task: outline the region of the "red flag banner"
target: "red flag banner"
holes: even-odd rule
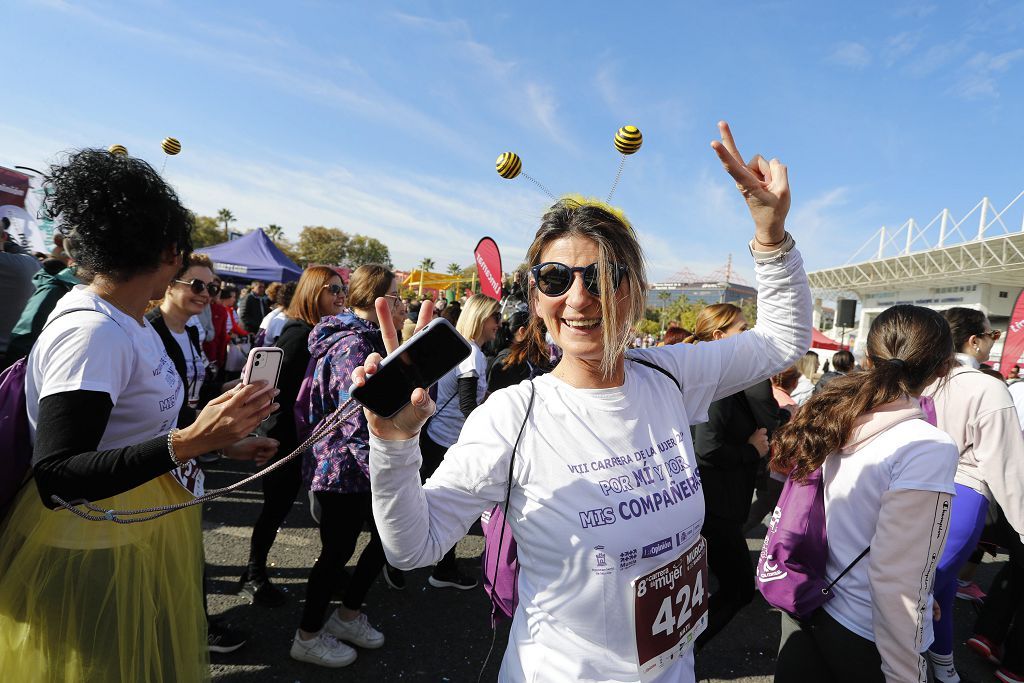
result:
[[[491,237],[484,237],[479,242],[474,251],[474,256],[481,285],[481,290],[483,294],[500,301],[502,297],[502,274],[500,253],[497,245]]]
[[[1007,332],[1000,360],[1000,373],[1007,379],[1013,366],[1017,364],[1024,350],[1024,291],[1022,291],[1016,301],[1009,320]]]

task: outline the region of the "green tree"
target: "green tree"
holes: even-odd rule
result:
[[[451,275],[459,275],[462,271],[462,267],[457,263],[453,262],[448,265],[447,269],[447,273]]]
[[[322,226],[304,226],[300,233],[296,250],[297,261],[299,265],[304,266],[311,264],[338,265],[344,263],[347,255],[350,236],[338,228],[329,228]]]
[[[388,247],[382,242],[374,238],[359,234],[355,234],[350,237],[347,246],[347,252],[343,263],[352,269],[365,264],[380,264],[389,268],[393,268]]]
[[[434,260],[430,258],[425,258],[419,263],[418,267],[420,270],[427,271],[432,271],[436,266]]]
[[[222,223],[224,227],[224,237],[225,241],[229,239],[229,224],[238,220],[236,218],[230,210],[226,208],[222,208],[218,212],[217,218],[218,222]]]
[[[194,224],[192,235],[193,247],[197,249],[210,246],[224,242],[224,238],[220,230],[219,224],[217,219],[213,217],[193,214]]]

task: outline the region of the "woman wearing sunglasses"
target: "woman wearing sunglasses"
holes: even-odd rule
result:
[[[306,436],[298,437],[294,415],[295,402],[309,365],[308,338],[315,325],[324,317],[337,315],[345,307],[346,293],[341,278],[332,268],[325,266],[309,266],[303,272],[284,316],[286,321],[274,345],[285,352],[278,380],[280,410],[268,430],[268,435],[280,442],[278,456],[283,457],[291,453]],[[289,513],[302,485],[302,459],[296,458],[261,479],[264,499],[259,516],[253,527],[247,568],[239,580],[239,593],[247,597],[255,604],[272,607],[281,606],[286,600],[286,594],[271,583],[267,570],[267,558],[278,531]]]
[[[757,156],[745,165],[724,122],[721,140],[711,144],[744,196],[754,220],[753,252],[759,286],[759,319],[755,329],[713,342],[626,351],[644,311],[647,283],[641,247],[624,217],[592,203],[563,198],[546,213],[527,255],[531,270],[531,340],[543,346],[542,321],[564,353],[553,373],[495,393],[472,414],[436,472],[424,485],[418,480],[420,457],[417,433],[435,408],[425,390],[415,389],[409,404],[390,420],[367,413],[371,436],[370,476],[375,514],[390,562],[401,568],[428,566],[441,558],[482,512],[504,502],[510,486],[507,518],[518,546],[518,605],[499,677],[500,681],[639,681],[661,671],[659,681],[694,682],[692,639],[701,628],[707,604],[706,545],[699,535],[705,507],[688,426],[706,420],[709,404],[787,368],[810,346],[811,303],[803,262],[784,226],[790,202],[786,167]],[[376,354],[354,373],[355,383],[363,383],[381,361]],[[392,329],[384,329],[389,350],[398,342]]]
[[[937,568],[934,591],[941,615],[935,626],[935,639],[928,652],[938,681],[959,681],[953,660],[953,607],[959,573],[977,546],[992,502],[1001,507],[1006,520],[1018,535],[1024,535],[1024,441],[1012,399],[1004,383],[981,372],[980,364],[987,361],[1001,331],[993,330],[984,312],[955,306],[943,313],[951,328],[959,366],[923,392],[934,399],[938,427],[949,434],[957,444],[960,454],[955,480],[956,493],[952,504],[948,539]],[[1020,673],[1024,662],[1019,656],[1017,661],[1003,662],[1006,669]]]
[[[188,266],[169,284],[163,300],[146,317],[160,336],[167,351],[185,384],[187,406],[194,411],[198,407],[203,386],[207,379],[208,361],[203,351],[198,325],[190,324],[191,318],[201,313],[213,297],[220,293],[220,285],[215,281],[210,258],[203,254],[192,254]]]

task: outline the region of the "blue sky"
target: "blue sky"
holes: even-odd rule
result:
[[[40,166],[66,148],[120,144],[159,167],[164,161],[158,142],[168,134],[182,140],[183,152],[167,161],[166,175],[192,209],[207,214],[230,207],[243,227],[278,223],[294,238],[305,224],[324,224],[374,236],[388,243],[397,267],[410,267],[424,257],[469,265],[477,239],[488,233],[498,241],[507,269],[520,262],[549,200],[524,179],[505,181],[494,172],[494,158],[507,148],[522,155],[525,170],[558,194],[575,192],[604,197],[620,160],[611,143],[615,129],[628,122],[642,128],[645,146],[629,159],[615,198],[641,233],[653,279],[665,278],[685,267],[700,274],[716,270],[732,252],[742,274],[753,280],[745,246],[752,228],[741,200],[708,145],[720,117],[730,121],[742,152],[776,156],[789,165],[794,200],[789,226],[812,268],[840,265],[883,224],[896,227],[912,216],[924,224],[945,206],[961,216],[987,195],[999,209],[1024,188],[1019,158],[1024,145],[1024,4],[1005,2],[544,3],[167,2],[8,0],[3,9],[6,105],[0,120],[0,165]]]

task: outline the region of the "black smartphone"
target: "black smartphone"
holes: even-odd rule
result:
[[[350,395],[371,411],[388,419],[397,413],[408,403],[415,388],[429,388],[471,354],[471,346],[459,332],[444,318],[436,318],[400,346],[381,362],[376,373],[368,377],[364,386],[352,388]]]

